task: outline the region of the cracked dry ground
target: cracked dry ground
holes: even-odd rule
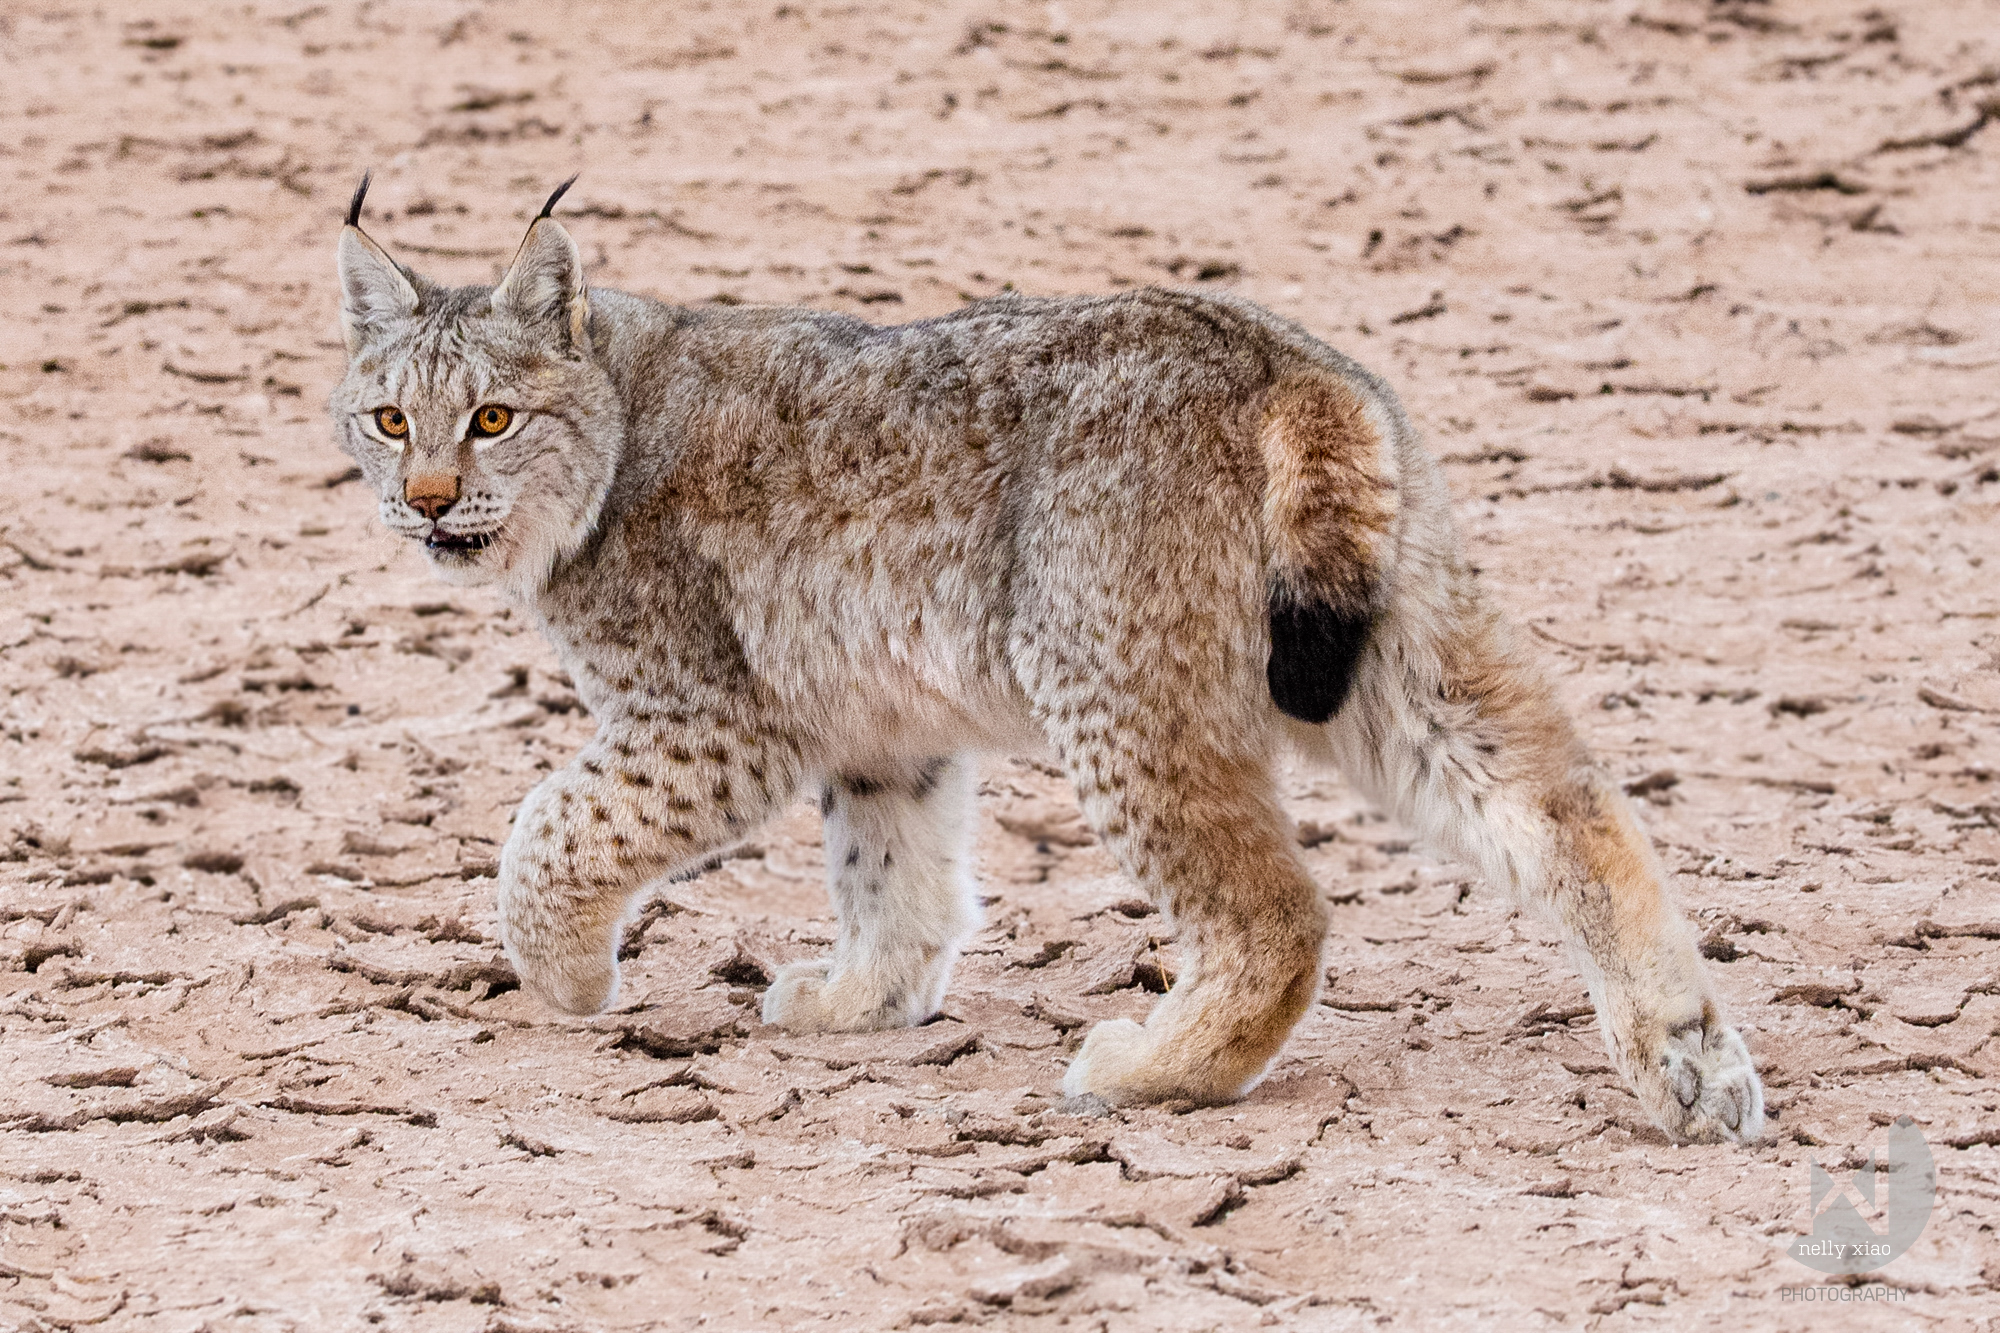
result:
[[[0,458],[0,1060],[0,1325],[36,1329],[743,1329],[971,1324],[1084,1328],[1993,1327],[2000,1276],[2000,803],[1993,530],[2000,490],[1999,13],[1982,3],[1311,4],[1240,15],[1186,6],[1002,5],[380,6],[0,8]],[[1092,1020],[1143,1014],[1177,960],[1045,765],[992,756],[977,837],[988,910],[939,1021],[909,1033],[804,1040],[759,1025],[760,980],[827,943],[816,816],[804,803],[725,861],[657,890],[628,941],[626,1007],[574,1022],[527,1003],[494,946],[492,868],[514,802],[591,729],[543,643],[489,594],[441,590],[378,527],[320,415],[338,366],[331,251],[341,204],[364,164],[376,167],[374,233],[433,274],[487,279],[551,183],[585,166],[566,213],[599,281],[696,301],[796,301],[912,319],[1001,288],[1094,292],[1157,279],[1230,287],[1296,318],[1394,379],[1445,461],[1473,559],[1535,637],[1603,760],[1634,792],[1770,1085],[1773,1133],[1753,1150],[1666,1144],[1610,1072],[1582,989],[1544,930],[1368,812],[1332,774],[1287,772],[1304,857],[1334,904],[1325,993],[1264,1085],[1238,1107],[1067,1115],[1056,1094],[1064,1056]],[[1939,1203],[1920,1242],[1886,1271],[1896,1305],[1788,1306],[1811,1159],[1854,1167],[1899,1114],[1914,1115],[1938,1156]]]

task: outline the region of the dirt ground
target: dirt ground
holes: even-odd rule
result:
[[[1089,1330],[1688,1327],[1993,1329],[2000,1321],[2000,625],[1992,571],[2000,482],[2000,7],[1978,0],[1563,0],[1295,5],[878,3],[114,5],[62,8],[0,6],[0,1113],[0,1325],[10,1328],[539,1330],[893,1328],[945,1323]],[[1643,1122],[1549,933],[1366,809],[1332,773],[1288,774],[1304,854],[1335,908],[1325,993],[1266,1082],[1238,1107],[1070,1115],[1057,1092],[1065,1055],[1091,1020],[1144,1013],[1175,957],[1045,765],[991,756],[978,838],[988,915],[936,1024],[887,1036],[793,1039],[757,1021],[761,978],[828,943],[816,814],[805,804],[706,874],[660,887],[628,942],[626,1006],[595,1021],[562,1020],[522,997],[494,944],[492,869],[514,802],[591,731],[547,648],[493,596],[442,589],[379,527],[322,414],[339,366],[332,249],[348,190],[368,166],[373,234],[438,278],[488,280],[552,184],[583,168],[564,210],[598,283],[696,301],[802,302],[904,321],[1001,289],[1078,293],[1165,281],[1237,290],[1299,320],[1392,379],[1447,465],[1469,547],[1499,599],[1530,627],[1605,764],[1632,788],[1768,1081],[1773,1131],[1757,1148],[1674,1147]],[[1900,1114],[1922,1127],[1940,1168],[1937,1210],[1867,1304],[1788,1301],[1818,1277],[1785,1254],[1810,1224],[1809,1161],[1852,1170]]]

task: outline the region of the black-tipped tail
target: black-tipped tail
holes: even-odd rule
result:
[[[346,225],[351,227],[358,226],[363,206],[372,178],[372,172],[365,172],[352,196],[346,219]]]
[[[1323,724],[1337,714],[1351,692],[1359,658],[1368,638],[1372,618],[1310,597],[1300,599],[1281,583],[1274,588],[1269,602],[1271,651],[1266,674],[1273,701],[1285,714],[1311,724]]]
[[[553,208],[580,176],[580,172],[573,175],[559,185],[549,197],[539,215],[537,220],[551,217]]]

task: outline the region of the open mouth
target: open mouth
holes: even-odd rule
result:
[[[495,534],[489,532],[479,533],[451,534],[435,528],[424,543],[429,552],[441,554],[468,555],[483,550],[493,542]]]

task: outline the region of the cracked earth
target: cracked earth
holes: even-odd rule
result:
[[[0,1327],[43,1330],[1042,1328],[1993,1328],[2000,1275],[2000,610],[1991,570],[2000,479],[2000,10],[1976,0],[1882,5],[1763,0],[1248,6],[931,4],[159,4],[0,12],[0,1066]],[[1152,281],[1230,288],[1290,315],[1392,379],[1447,465],[1468,547],[1500,601],[1531,629],[1602,761],[1635,795],[1769,1086],[1772,1133],[1751,1150],[1668,1144],[1610,1071],[1584,992],[1544,929],[1380,818],[1328,772],[1287,773],[1303,856],[1334,906],[1324,994],[1265,1083],[1236,1107],[1074,1114],[1057,1092],[1064,1060],[1092,1021],[1142,1015],[1176,970],[1175,951],[1046,766],[997,754],[985,761],[978,845],[987,916],[936,1023],[899,1034],[795,1039],[757,1021],[770,973],[829,943],[817,815],[805,804],[693,878],[657,885],[627,938],[625,1007],[579,1022],[528,1003],[494,944],[492,871],[513,805],[592,725],[534,631],[489,594],[442,589],[377,524],[322,415],[340,359],[331,268],[341,206],[369,166],[373,234],[436,278],[488,280],[551,185],[583,167],[564,210],[597,282],[692,302],[801,302],[905,321],[996,291],[1099,292]],[[1938,1161],[1936,1211],[1866,1304],[1788,1302],[1783,1290],[1823,1281],[1785,1253],[1810,1226],[1809,1163],[1850,1171],[1908,1114]]]

